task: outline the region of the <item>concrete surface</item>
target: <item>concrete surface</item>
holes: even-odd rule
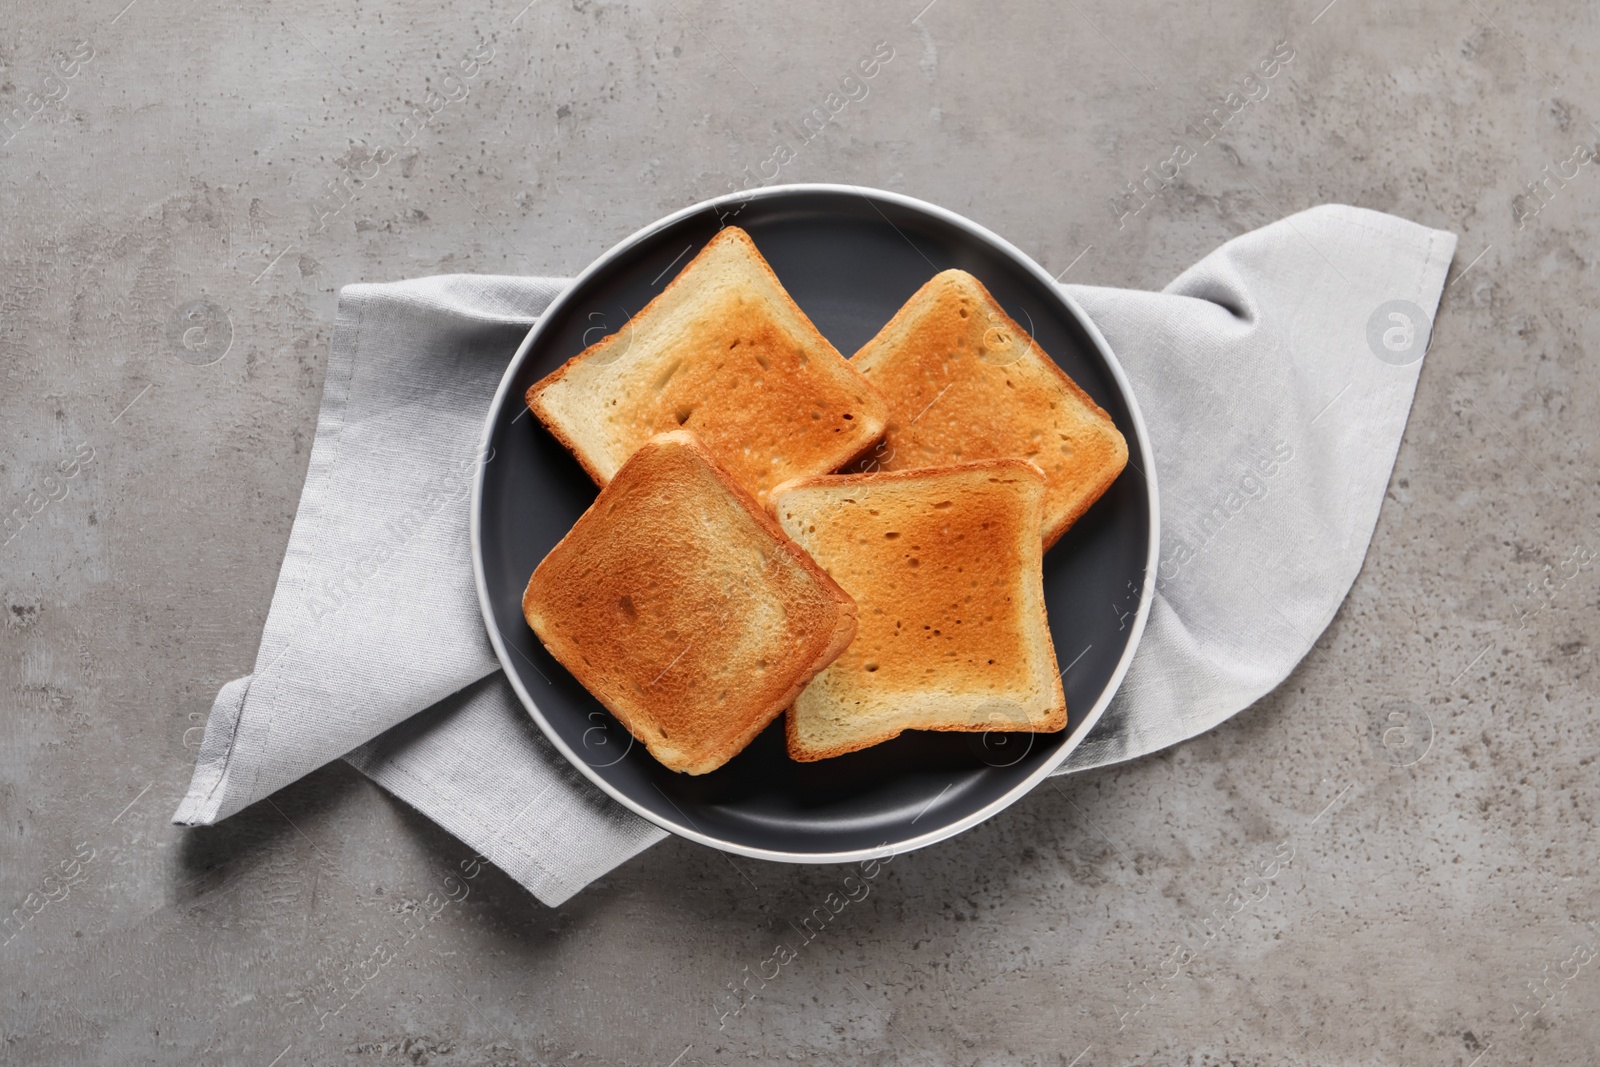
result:
[[[9,1064],[722,1064],[735,1063],[1427,1065],[1585,1064],[1600,1044],[1600,843],[1595,833],[1597,534],[1595,217],[1600,169],[1574,148],[1600,139],[1600,11],[1577,1],[1194,3],[813,3],[760,11],[715,0],[399,3],[18,0],[0,21],[0,339],[3,512],[27,515],[0,551],[0,914],[0,1061]],[[1366,570],[1315,652],[1277,693],[1207,737],[1160,756],[1049,786],[959,840],[897,859],[737,1015],[733,993],[846,872],[766,865],[669,840],[554,911],[487,870],[459,904],[424,906],[468,851],[339,765],[208,831],[169,826],[214,690],[250,666],[308,459],[337,287],[444,271],[571,273],[638,225],[711,194],[770,157],[776,130],[821,105],[880,41],[894,56],[781,175],[897,189],[969,213],[1073,281],[1155,288],[1222,240],[1319,201],[1348,201],[1460,232],[1462,242]],[[1149,202],[1110,199],[1168,158],[1183,127],[1236,90],[1255,97]],[[1294,54],[1269,80],[1245,80],[1282,41]]]

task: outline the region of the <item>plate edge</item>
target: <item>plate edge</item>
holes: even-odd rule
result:
[[[484,573],[481,539],[482,494],[487,462],[476,465],[468,520],[475,587],[486,630],[502,670],[527,711],[550,743],[578,770],[608,796],[651,823],[677,835],[732,854],[771,861],[806,864],[831,864],[877,860],[926,847],[970,829],[1015,803],[1053,773],[1092,731],[1121,685],[1142,640],[1155,593],[1152,577],[1159,560],[1161,517],[1153,456],[1142,412],[1126,374],[1097,325],[1055,279],[1017,246],[972,220],[934,204],[891,191],[838,183],[798,183],[770,186],[721,195],[678,210],[633,232],[591,262],[541,313],[510,360],[490,404],[479,440],[479,455],[486,455],[512,379],[544,327],[587,279],[607,266],[620,254],[655,233],[693,215],[727,205],[808,192],[851,193],[871,203],[873,198],[927,213],[1005,251],[1060,297],[1098,350],[1127,404],[1141,455],[1148,459],[1143,474],[1151,517],[1151,538],[1132,632],[1113,674],[1081,725],[1058,752],[1026,778],[982,808],[953,823],[896,844],[832,853],[795,853],[755,848],[719,839],[699,831],[679,808],[688,826],[677,824],[641,806],[611,787],[559,737],[510,665],[510,656],[494,618]]]

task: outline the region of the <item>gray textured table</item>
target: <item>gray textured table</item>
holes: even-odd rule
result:
[[[718,2],[365,4],[19,0],[0,22],[0,345],[4,545],[0,552],[0,1062],[23,1064],[718,1064],[738,1062],[1115,1065],[1120,1064],[1579,1064],[1600,1044],[1594,697],[1597,575],[1595,238],[1600,30],[1593,6],[1565,2],[1206,4],[812,4],[759,14]],[[344,283],[453,271],[571,273],[639,225],[746,179],[848,181],[906,192],[970,214],[1072,281],[1155,288],[1222,240],[1317,202],[1342,201],[1397,213],[1463,237],[1367,568],[1317,650],[1277,692],[1215,733],[1167,754],[1046,786],[982,828],[894,862],[767,982],[748,978],[841,881],[842,870],[762,865],[669,839],[554,912],[487,870],[462,902],[426,907],[467,849],[339,764],[208,831],[169,826],[215,688],[249,669],[308,459],[336,291]],[[875,50],[893,53],[870,80],[846,80]]]

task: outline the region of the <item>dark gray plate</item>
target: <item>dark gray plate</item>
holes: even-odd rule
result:
[[[488,415],[484,443],[493,461],[481,465],[474,491],[472,536],[479,594],[492,642],[522,702],[550,740],[576,767],[619,802],[670,831],[738,854],[798,862],[840,862],[919,847],[973,826],[1017,799],[1059,764],[1099,717],[1127,669],[1150,608],[1159,512],[1146,433],[1127,381],[1096,328],[1031,259],[990,232],[946,210],[896,194],[844,186],[774,186],[700,204],[645,228],[601,257],[542,316],[511,362]],[[570,455],[526,412],[522,398],[528,386],[604,335],[622,328],[715,233],[727,223],[745,227],[795,300],[836,347],[848,356],[873,335],[916,289],[939,270],[959,266],[979,278],[1020,325],[1111,415],[1129,442],[1130,461],[1124,474],[1044,558],[1044,595],[1069,707],[1069,728],[1060,734],[914,732],[864,751],[816,763],[793,762],[785,752],[781,718],[718,772],[694,778],[664,769],[541,645],[521,615],[521,597],[531,572],[593,500],[597,490]]]

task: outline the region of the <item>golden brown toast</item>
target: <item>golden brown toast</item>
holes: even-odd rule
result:
[[[977,279],[962,270],[945,270],[926,283],[851,361],[883,393],[891,409],[883,444],[858,464],[862,469],[892,471],[1000,457],[1021,457],[1038,465],[1048,478],[1041,535],[1048,549],[1114,481],[1128,460],[1127,444],[1110,418],[1006,313]]]
[[[693,775],[711,772],[735,755],[792,702],[808,681],[847,647],[855,632],[856,612],[852,599],[793,543],[692,434],[681,430],[653,437],[634,454],[532,574],[523,599],[523,614],[545,647],[666,767]]]
[[[1066,726],[1066,708],[1043,599],[1040,536],[1046,480],[1036,467],[1022,460],[1002,459],[910,471],[806,478],[776,488],[769,505],[783,528],[856,600],[858,629],[851,645],[801,692],[786,717],[788,752],[799,761],[817,760],[872,746],[909,729],[980,731],[1056,731]]]
[[[836,470],[872,447],[881,437],[888,411],[883,398],[818,331],[785,290],[748,235],[736,226],[722,229],[657,297],[615,334],[607,336],[528,389],[526,403],[552,433],[570,449],[597,484],[604,486],[634,451],[656,432],[691,429],[760,503],[775,484],[794,477]]]

